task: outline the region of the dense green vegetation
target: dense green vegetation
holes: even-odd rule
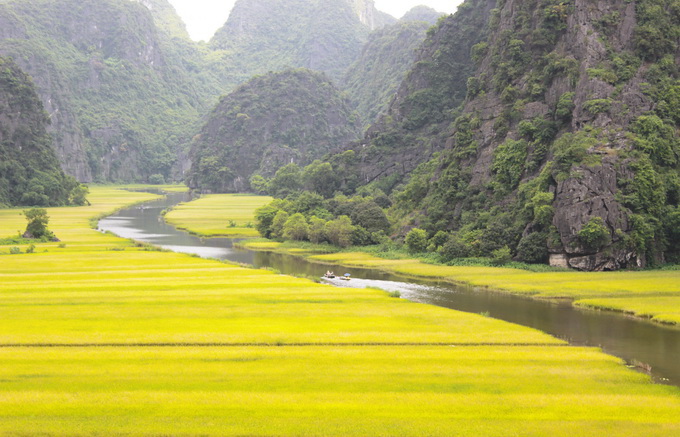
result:
[[[254,75],[291,68],[307,68],[323,72],[338,80],[343,76],[347,67],[357,59],[372,27],[370,23],[362,22],[353,2],[346,0],[275,0],[271,1],[251,0],[242,0],[236,3],[227,23],[215,35],[210,43],[213,53],[209,56],[215,61],[212,65],[216,70],[224,84],[230,87],[244,82]],[[377,11],[371,6],[370,14],[376,15]],[[379,27],[383,24],[373,23]]]
[[[198,57],[196,49],[191,43],[178,37],[171,39],[178,28],[158,31],[147,8],[135,2],[112,0],[93,1],[59,0],[45,1],[5,1],[0,6],[0,20],[7,24],[4,38],[0,40],[0,53],[11,55],[36,81],[42,100],[50,102],[54,120],[53,127],[56,149],[64,155],[60,157],[65,168],[82,179],[144,181],[152,174],[160,174],[169,179],[179,153],[187,147],[197,128],[198,119],[209,99],[217,93],[210,81],[203,75],[191,70],[191,63]],[[161,9],[157,5],[153,12],[170,16]],[[72,167],[74,162],[81,162],[77,167]],[[159,22],[168,21],[159,17]]]
[[[46,130],[49,120],[37,95],[33,82],[11,59],[0,57],[0,205],[10,206],[21,205],[53,206],[69,204],[81,205],[85,203],[83,187],[73,178],[64,174],[60,167],[56,156],[51,146],[52,139]]]
[[[191,187],[220,192],[247,190],[254,175],[269,177],[281,166],[294,162],[304,165],[340,146],[356,139],[359,135],[359,123],[346,100],[324,74],[301,69],[272,73],[256,77],[221,99],[192,147],[192,167],[188,180]]]
[[[404,237],[413,226],[427,231],[427,249],[446,260],[480,256],[518,259],[527,262],[546,262],[550,253],[564,256],[568,265],[586,270],[655,265],[678,260],[678,225],[680,197],[680,146],[677,111],[679,78],[677,64],[678,25],[676,0],[643,0],[636,2],[634,38],[625,39],[615,31],[623,25],[626,2],[617,3],[612,11],[592,11],[592,21],[602,45],[596,47],[608,60],[586,68],[587,75],[579,75],[579,65],[589,62],[586,55],[589,39],[565,45],[567,38],[575,38],[578,30],[565,25],[575,10],[570,1],[534,0],[523,2],[511,11],[502,0],[489,15],[484,2],[467,1],[455,16],[441,21],[420,50],[421,56],[399,90],[398,102],[369,133],[370,144],[358,153],[361,164],[344,173],[329,161],[339,178],[356,184],[342,187],[344,194],[386,192],[393,203],[388,212],[396,237]],[[629,92],[641,96],[643,103],[631,101]],[[583,197],[568,194],[582,191],[594,193]],[[486,19],[490,16],[490,33],[484,33]],[[408,184],[398,184],[407,173]],[[424,160],[435,151],[432,161]]]
[[[678,120],[666,110],[678,84],[678,73],[673,60],[674,44],[659,42],[664,48],[650,52],[645,46],[650,34],[661,33],[677,36],[680,28],[669,19],[676,2],[637,1],[638,22],[634,52],[617,52],[608,46],[611,62],[600,66],[599,76],[607,75],[620,88],[631,85],[639,66],[646,61],[647,74],[637,79],[650,82],[644,91],[656,109],[620,124],[628,133],[629,141],[614,139],[614,132],[585,127],[572,133],[573,127],[568,121],[581,110],[573,104],[575,86],[573,58],[552,49],[565,30],[564,21],[572,10],[568,3],[545,2],[523,2],[527,14],[539,7],[545,10],[543,18],[533,23],[523,11],[515,14],[513,25],[476,48],[484,62],[477,76],[469,83],[484,84],[483,75],[493,78],[491,87],[469,90],[470,95],[481,101],[483,92],[494,93],[506,102],[504,111],[494,124],[496,138],[490,180],[484,185],[472,182],[472,173],[460,169],[474,165],[479,135],[474,134],[481,124],[478,114],[471,110],[454,121],[454,146],[438,157],[439,163],[422,168],[396,197],[404,218],[416,206],[423,214],[409,219],[426,229],[431,237],[441,230],[456,230],[450,237],[461,252],[454,255],[486,255],[507,245],[518,258],[527,261],[545,260],[545,248],[550,245],[559,247],[564,242],[550,243],[557,231],[552,226],[554,186],[573,177],[580,166],[602,166],[602,157],[598,151],[613,143],[617,158],[619,193],[616,200],[622,204],[632,224],[625,236],[619,240],[614,234],[621,230],[595,216],[576,235],[591,254],[609,247],[614,236],[619,247],[633,250],[649,263],[661,262],[664,252],[669,260],[676,259],[678,246],[673,233],[664,223],[672,223],[678,208],[677,193],[679,140],[677,134]],[[554,81],[572,78],[571,90],[562,94],[552,115],[523,119],[522,109],[533,102],[550,102],[543,93]],[[602,98],[590,98],[582,103],[582,111],[591,119],[611,112],[619,97],[614,93]],[[619,25],[615,14],[607,16],[613,29]],[[609,38],[603,34],[604,43],[609,45]]]
[[[365,126],[369,125],[378,119],[379,114],[386,109],[400,84],[409,70],[416,55],[416,49],[424,42],[426,30],[430,27],[429,23],[418,21],[403,21],[398,23],[375,31],[370,35],[362,51],[361,57],[349,67],[343,81],[343,87],[347,92],[352,103],[362,117]]]

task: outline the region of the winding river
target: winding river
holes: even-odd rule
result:
[[[123,210],[100,221],[99,229],[127,238],[149,243],[170,250],[261,267],[273,268],[285,274],[321,277],[328,268],[336,272],[349,273],[355,278],[350,281],[333,281],[333,285],[357,287],[375,286],[390,291],[399,291],[402,298],[467,312],[482,313],[491,317],[538,329],[576,345],[601,347],[606,353],[622,358],[632,366],[650,373],[657,382],[680,386],[680,329],[614,313],[576,309],[567,302],[550,302],[458,285],[420,281],[375,270],[323,265],[290,255],[245,250],[233,247],[236,240],[224,238],[201,239],[164,223],[161,212],[187,199],[188,193],[169,193],[166,198]]]

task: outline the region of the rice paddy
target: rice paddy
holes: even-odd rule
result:
[[[49,209],[52,228],[66,246],[40,245],[36,254],[0,255],[0,435],[292,435],[595,436],[680,435],[680,388],[652,384],[649,377],[626,368],[621,361],[592,348],[577,348],[535,330],[483,317],[392,298],[376,289],[339,289],[277,274],[173,253],[153,251],[89,228],[89,218],[109,212],[135,200],[151,199],[155,196],[95,186],[90,197],[92,207]],[[18,210],[0,211],[0,237],[11,236],[23,218]]]
[[[205,195],[191,202],[179,204],[166,214],[165,218],[167,222],[180,229],[199,235],[207,236],[240,237],[255,237],[260,236],[254,227],[254,210],[270,202],[273,198],[266,196],[260,196],[237,194],[224,194],[220,195]]]

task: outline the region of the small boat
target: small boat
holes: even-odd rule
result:
[[[351,278],[351,274],[347,273],[344,275],[345,276],[338,278],[342,280],[349,281]]]
[[[326,272],[323,276],[323,278],[330,279],[335,279],[336,277],[334,273],[332,272]]]

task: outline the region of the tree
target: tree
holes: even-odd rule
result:
[[[390,222],[382,209],[373,201],[365,201],[351,205],[351,218],[353,223],[366,229],[370,233],[382,231],[389,234],[390,228]]]
[[[271,238],[283,238],[284,236],[283,232],[285,224],[289,218],[289,214],[285,211],[279,210],[276,214],[272,222],[271,229]]]
[[[426,231],[418,228],[414,228],[406,235],[405,242],[409,252],[412,253],[416,253],[425,252],[428,244],[427,235]]]
[[[577,234],[580,241],[585,247],[587,250],[598,251],[611,243],[611,235],[609,229],[601,217],[592,217],[587,224],[583,226],[581,230]]]
[[[326,198],[332,197],[335,191],[339,189],[340,183],[339,179],[336,175],[330,163],[316,160],[305,168],[302,174],[302,178],[305,189],[317,193]]]
[[[302,188],[302,177],[300,168],[296,163],[291,163],[279,169],[269,183],[269,193],[274,196],[283,198],[298,191]]]
[[[268,181],[262,176],[258,174],[253,174],[250,179],[250,186],[256,193],[260,194],[264,194],[268,192]]]
[[[33,209],[23,211],[28,223],[26,230],[26,235],[30,238],[35,238],[40,239],[45,238],[49,239],[54,238],[54,234],[46,228],[48,227],[49,217],[46,210],[42,208],[31,208]]]
[[[317,244],[322,242],[326,240],[326,221],[322,219],[315,216],[312,216],[309,221],[308,237],[311,242]]]
[[[348,216],[341,216],[336,219],[329,221],[326,225],[326,231],[328,239],[333,244],[342,247],[346,247],[350,245],[352,240],[352,234],[354,229],[351,220]]]
[[[293,240],[300,241],[308,239],[309,230],[309,226],[303,214],[297,213],[288,218],[283,227],[283,235],[284,239],[289,240]]]
[[[89,193],[89,188],[85,185],[79,184],[74,187],[70,194],[70,204],[80,206],[87,205],[91,205],[90,204],[86,197]]]
[[[267,204],[255,210],[255,214],[256,228],[260,235],[266,238],[270,238],[272,231],[272,225],[275,217],[279,211],[279,209],[269,204]]]

